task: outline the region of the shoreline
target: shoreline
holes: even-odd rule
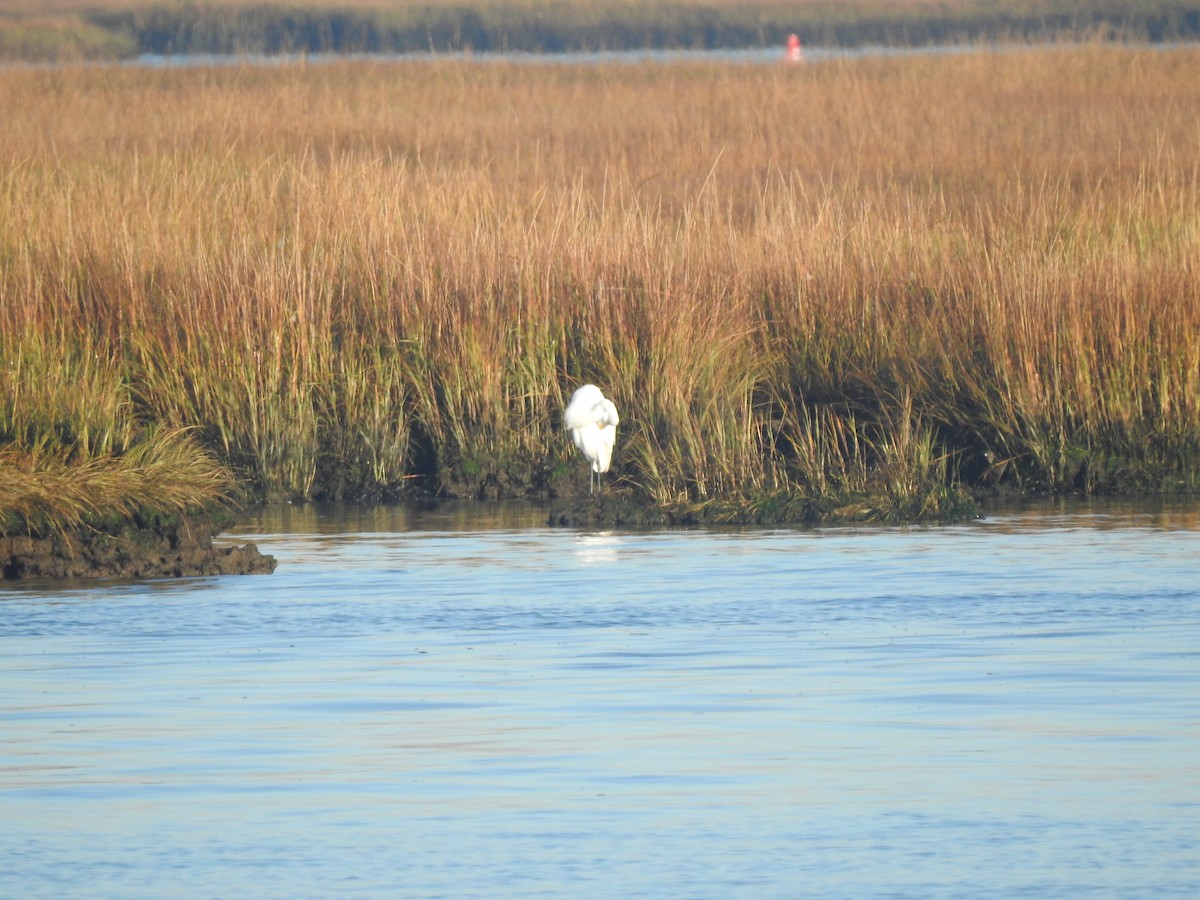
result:
[[[959,525],[1003,515],[1005,511],[1043,505],[1109,504],[1153,507],[1196,504],[1200,498],[1195,492],[1172,493],[1068,494],[1004,492],[985,496],[958,494],[942,509],[920,516],[890,516],[885,498],[864,495],[818,498],[791,497],[787,504],[774,497],[776,504],[727,501],[666,505],[618,491],[600,496],[505,499],[496,500],[445,498],[392,502],[348,501],[266,504],[247,514],[253,520],[275,507],[287,510],[288,519],[259,523],[256,531],[303,532],[319,517],[352,518],[366,531],[475,530],[542,528],[588,531],[664,531],[698,529],[812,529],[857,527],[897,528]],[[87,525],[47,534],[0,534],[0,585],[36,581],[60,582],[117,579],[139,580],[273,573],[278,561],[238,535],[239,525],[227,513],[207,512],[180,516],[140,515],[121,524]]]
[[[173,516],[142,515],[31,534],[6,534],[0,537],[0,578],[7,582],[33,579],[174,578],[219,575],[270,574],[277,566],[276,558],[262,554],[254,543],[214,545],[213,540],[232,523],[228,517],[210,512]]]

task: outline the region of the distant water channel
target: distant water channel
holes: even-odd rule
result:
[[[1060,506],[996,513],[977,523],[935,528],[620,533],[545,530],[543,508],[463,505],[434,510],[271,508],[238,530],[280,559],[275,575],[149,583],[0,587],[0,897],[903,897],[1200,897],[1200,506]]]
[[[149,70],[236,67],[318,66],[351,62],[395,64],[442,61],[545,66],[630,65],[650,63],[673,64],[677,63],[751,65],[789,65],[784,44],[772,47],[691,49],[656,49],[548,52],[543,53],[493,51],[489,52],[339,53],[288,53],[272,54],[250,53],[224,54],[193,53],[172,55],[144,54],[115,62],[106,60],[79,63],[7,62],[0,60],[0,68],[53,69],[65,66],[117,67]],[[1055,45],[1017,42],[996,44],[976,43],[890,47],[871,45],[853,47],[821,46],[802,48],[803,63],[817,63],[873,57],[922,56],[946,56],[980,52],[1009,53],[1030,51]],[[1140,48],[1164,52],[1192,47],[1192,42],[1137,44]]]
[[[281,54],[194,54],[169,56],[146,54],[124,61],[119,65],[143,68],[185,68],[207,66],[326,64],[359,61],[391,63],[443,61],[469,61],[477,63],[543,65],[583,65],[665,63],[707,63],[753,65],[782,65],[790,63],[782,41],[778,46],[736,49],[722,48],[700,49],[652,49],[601,51],[573,51],[553,53],[510,52],[376,53],[339,54],[329,53]],[[815,63],[873,57],[948,56],[979,52],[1012,53],[1042,49],[1055,45],[1020,42],[1007,43],[968,43],[887,47],[878,45],[810,47],[802,49],[802,62]],[[1165,52],[1195,46],[1191,43],[1162,42],[1136,45],[1142,48]]]
[[[416,61],[470,61],[486,63],[517,63],[543,65],[633,64],[651,62],[668,63],[691,62],[695,63],[780,64],[787,62],[785,45],[744,49],[654,49],[542,53],[524,52],[361,53],[247,54],[203,54],[165,55],[145,54],[123,61],[120,65],[151,68],[166,68],[255,64],[270,65],[288,65],[302,62],[316,65],[349,61],[401,62]],[[865,57],[927,55],[942,55],[977,51],[986,45],[962,45],[899,47],[866,46],[858,47],[814,47],[803,51],[803,60],[810,62]]]

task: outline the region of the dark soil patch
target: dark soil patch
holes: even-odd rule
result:
[[[809,497],[797,495],[767,496],[750,500],[687,502],[664,505],[633,494],[621,493],[555,501],[551,508],[548,524],[552,527],[583,528],[627,528],[632,529],[710,526],[815,526],[822,525],[943,523],[968,520],[981,516],[977,502],[962,491],[945,489],[921,499],[901,503],[888,497],[855,494]]]
[[[260,553],[254,543],[237,546],[213,546],[213,538],[230,523],[227,517],[205,514],[183,517],[138,516],[133,519],[90,524],[66,533],[0,535],[0,574],[6,579],[47,578],[155,578],[242,574],[266,574],[275,570],[276,558]]]
[[[687,523],[675,522],[667,509],[629,495],[607,494],[607,495],[555,501],[551,507],[548,524],[555,527],[576,528],[655,528]]]

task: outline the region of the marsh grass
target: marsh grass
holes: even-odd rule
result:
[[[105,342],[79,341],[78,335],[11,324],[0,339],[0,393],[6,400],[0,404],[0,535],[19,532],[46,534],[91,527],[115,517],[127,519],[146,512],[169,515],[216,511],[231,504],[241,493],[227,468],[197,441],[190,428],[175,428],[139,421],[123,362]]]
[[[419,491],[483,497],[577,492],[587,477],[558,424],[565,397],[582,381],[600,383],[622,411],[614,479],[666,505],[770,505],[888,517],[932,515],[955,504],[954,485],[1062,490],[1194,490],[1200,471],[1200,252],[1196,53],[1089,46],[836,63],[797,69],[675,65],[549,68],[451,62],[139,72],[108,70],[0,71],[0,107],[10,125],[0,136],[0,362],[0,441],[54,459],[120,458],[146,429],[187,430],[261,496],[390,497]]]
[[[114,519],[130,519],[149,510],[158,515],[187,514],[223,507],[235,489],[225,469],[182,430],[154,429],[120,453],[107,452],[89,456],[52,454],[41,448],[32,451],[13,444],[0,446],[0,534],[19,532],[38,534],[68,533]]]

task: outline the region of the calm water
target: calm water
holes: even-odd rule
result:
[[[320,53],[257,55],[233,54],[190,54],[170,56],[147,54],[123,61],[118,65],[142,68],[169,68],[203,66],[290,65],[300,63],[317,65],[350,61],[369,61],[387,63],[425,62],[438,60],[509,64],[566,65],[667,63],[707,63],[759,65],[785,64],[786,35],[781,35],[778,45],[744,49],[717,48],[707,49],[651,49],[608,51],[575,51],[556,53],[503,52],[457,53]],[[816,46],[803,48],[804,61],[812,63],[873,57],[914,56],[945,56],[979,52],[1010,53],[1043,49],[1055,45],[1020,42],[1004,43],[968,43],[890,47],[867,45],[854,47]],[[1138,44],[1142,49],[1166,52],[1194,46],[1190,43],[1161,42],[1152,44]]]
[[[785,62],[785,35],[777,46],[743,49],[718,48],[693,50],[653,49],[606,51],[574,51],[555,53],[512,52],[446,53],[319,53],[256,55],[234,54],[189,54],[169,56],[146,54],[121,62],[123,66],[162,68],[209,66],[320,64],[354,61],[371,61],[389,63],[444,61],[468,61],[484,63],[514,63],[548,65],[631,64],[651,63],[687,63],[781,64]],[[910,47],[886,47],[871,45],[859,47],[814,47],[804,50],[804,59],[809,62],[866,57],[957,54],[977,51],[989,46],[963,44]],[[996,45],[991,49],[1010,51],[1016,46]]]
[[[707,63],[756,65],[785,63],[785,35],[774,46],[744,49],[658,50],[654,49],[611,51],[577,51],[557,53],[495,52],[467,53],[355,53],[253,54],[188,54],[170,55],[144,54],[117,62],[103,61],[64,64],[72,66],[143,68],[148,69],[212,67],[323,65],[352,61],[402,64],[414,62],[447,61],[467,61],[484,64],[587,65],[660,63]],[[1039,46],[1031,44],[959,44],[909,47],[886,47],[871,45],[856,47],[804,47],[804,60],[811,63],[868,57],[909,56],[943,56],[982,51],[999,52],[1019,52]],[[59,68],[61,63],[0,62],[0,68]],[[1166,50],[1188,44],[1146,44],[1147,49]]]
[[[274,576],[0,590],[0,897],[1015,897],[1196,897],[1200,887],[1200,508],[1081,508],[995,515],[980,523],[941,529],[635,533],[545,531],[539,509],[462,506],[437,511],[272,509],[244,528],[281,562]]]

